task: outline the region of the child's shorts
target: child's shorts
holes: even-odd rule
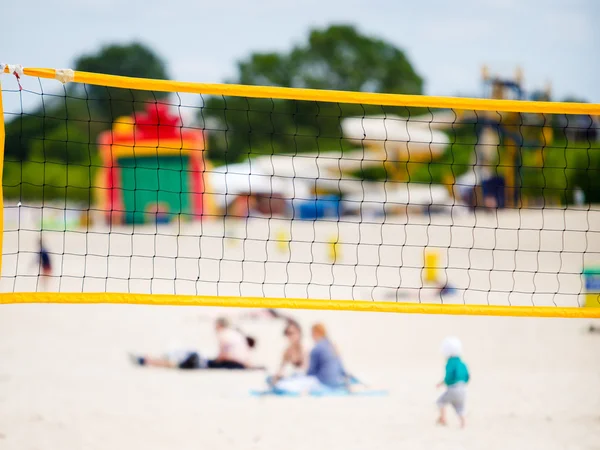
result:
[[[462,416],[464,412],[466,396],[466,385],[462,383],[459,383],[448,387],[446,391],[438,398],[437,404],[439,407],[450,404],[455,410],[458,415]]]

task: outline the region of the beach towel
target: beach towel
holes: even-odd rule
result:
[[[312,391],[308,393],[308,396],[313,397],[383,397],[388,395],[387,390],[365,390],[356,392],[352,392],[346,389],[332,389],[328,390]],[[301,393],[270,389],[265,391],[253,390],[249,391],[251,396],[260,397],[268,396],[287,397],[303,397]]]
[[[290,391],[271,386],[270,378],[267,378],[267,383],[270,387],[265,390],[251,390],[249,395],[260,397],[266,396],[289,397],[299,397],[307,395],[313,397],[350,397],[354,396],[369,397],[385,396],[389,393],[385,390],[380,390],[364,388],[354,390],[343,387],[328,387],[322,384],[305,394],[295,391]],[[350,386],[364,386],[364,384],[355,377],[351,376],[349,380]]]

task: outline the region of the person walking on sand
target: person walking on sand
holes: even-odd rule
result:
[[[465,425],[465,404],[467,387],[470,377],[468,368],[461,358],[462,349],[462,345],[459,339],[455,337],[447,337],[442,344],[442,352],[447,360],[445,368],[445,375],[444,380],[439,383],[438,388],[446,385],[446,390],[439,398],[437,402],[439,413],[438,424],[443,425],[447,424],[445,407],[451,404],[459,418],[462,429]]]
[[[43,291],[47,291],[49,277],[53,276],[52,275],[52,265],[50,255],[46,248],[44,247],[42,239],[40,237],[39,246],[39,250],[37,255],[38,273],[38,278],[39,276],[41,286]]]

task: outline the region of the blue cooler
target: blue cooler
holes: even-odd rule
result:
[[[294,212],[294,218],[297,218],[305,220],[314,220],[328,218],[333,218],[338,219],[340,216],[340,198],[337,196],[320,196],[313,200],[296,200],[293,202]]]

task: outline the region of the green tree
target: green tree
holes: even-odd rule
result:
[[[29,155],[32,144],[34,140],[43,136],[44,130],[44,124],[43,115],[41,110],[37,110],[30,114],[21,114],[11,121],[6,124],[5,148],[4,150],[5,160],[14,161],[18,161],[26,159]]]
[[[354,27],[347,25],[333,25],[326,29],[317,29],[310,31],[307,44],[294,47],[288,54],[266,53],[256,53],[238,64],[239,73],[238,82],[243,84],[285,86],[290,87],[390,93],[421,94],[423,81],[414,70],[402,50],[383,40],[360,34]]]
[[[125,76],[158,79],[169,79],[163,60],[151,50],[139,42],[126,45],[109,45],[102,48],[97,52],[80,56],[75,62],[75,70],[82,71]],[[136,110],[142,109],[141,103],[167,97],[168,93],[112,88],[90,85],[85,87],[85,92],[79,92],[80,95],[85,95],[90,101],[91,107],[101,113],[103,117],[111,122],[120,116],[129,115]]]
[[[96,144],[89,141],[89,134],[83,129],[72,124],[65,124],[67,125],[54,128],[45,135],[43,139],[37,139],[32,142],[30,160],[44,162],[50,161],[56,163],[79,165],[89,167],[92,161],[92,152],[89,150]]]
[[[310,32],[306,43],[296,46],[286,53],[255,53],[238,63],[238,76],[231,82],[245,84],[339,90],[415,94],[421,93],[423,82],[421,78],[413,69],[403,52],[390,43],[359,33],[354,27],[346,25],[335,25],[325,29],[315,29]],[[209,157],[223,161],[235,161],[245,155],[259,153],[297,152],[323,150],[339,150],[345,146],[340,129],[340,118],[356,115],[390,113],[405,115],[409,112],[406,108],[396,108],[343,104],[213,97],[206,100],[201,115],[209,131]]]
[[[562,102],[573,103],[587,103],[589,102],[581,97],[573,96],[566,96],[562,101]]]
[[[6,197],[45,199],[64,198],[89,201],[89,188],[98,160],[96,147],[97,137],[100,132],[110,128],[114,119],[143,108],[139,102],[152,101],[168,94],[71,84],[64,87],[62,92],[40,96],[40,106],[31,111],[23,112],[6,124],[5,159],[3,181]],[[76,70],[128,76],[159,78],[166,79],[167,75],[163,62],[152,50],[140,44],[134,43],[127,45],[109,45],[92,54],[84,55],[76,59]]]
[[[73,141],[72,137],[76,131],[79,136],[85,135],[85,142],[95,144],[95,139],[99,132],[110,127],[110,123],[105,120],[95,109],[91,108],[87,100],[74,97],[64,91],[61,95],[53,95],[49,98],[42,97],[42,105],[30,112],[23,112],[6,124],[5,157],[9,160],[17,161],[30,159],[33,148],[37,143],[48,139],[48,136],[63,132],[68,128],[71,130],[68,141]]]

